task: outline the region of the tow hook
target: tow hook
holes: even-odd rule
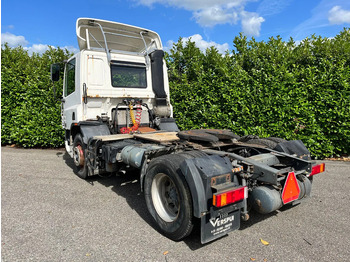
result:
[[[244,213],[246,214],[242,213],[241,215],[241,219],[244,221],[248,221],[250,217],[248,213]]]

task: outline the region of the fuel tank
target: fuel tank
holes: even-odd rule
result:
[[[282,198],[281,196],[281,192],[273,187],[268,185],[260,186],[253,189],[249,196],[250,202],[249,202],[252,208],[259,213],[263,214],[267,214],[279,209],[283,206]],[[299,186],[299,190],[300,190],[298,199],[293,202],[299,201],[304,198],[310,196],[311,190],[311,181],[305,176],[301,176],[297,181]]]

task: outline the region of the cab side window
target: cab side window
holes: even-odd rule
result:
[[[75,91],[75,67],[76,61],[77,60],[73,59],[66,64],[65,77],[65,82],[64,95],[65,97],[69,95]]]

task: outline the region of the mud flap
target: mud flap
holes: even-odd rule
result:
[[[219,215],[214,217],[210,214],[207,214],[201,217],[201,243],[204,244],[226,235],[230,232],[234,230],[239,229],[240,225],[240,209],[226,213],[222,213]]]
[[[87,144],[90,137],[97,136],[109,135],[111,134],[107,125],[103,123],[95,121],[85,121],[79,123],[80,125],[80,129],[83,136],[84,143]]]

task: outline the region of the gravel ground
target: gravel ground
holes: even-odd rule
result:
[[[201,245],[199,232],[195,232],[184,241],[176,242],[169,240],[156,231],[148,213],[137,175],[132,175],[109,178],[101,178],[95,177],[87,181],[78,178],[72,171],[73,163],[63,150],[48,150],[22,149],[2,147],[1,158],[1,197],[2,213],[1,222],[2,232],[1,237],[2,261],[183,261],[276,261],[350,261],[350,220],[349,216],[350,188],[350,162],[326,161],[326,172],[315,176],[313,187],[312,198],[297,206],[267,215],[252,213],[249,221],[241,224],[241,229],[231,233],[227,236],[205,245]],[[267,241],[270,245],[263,245],[261,239]]]

